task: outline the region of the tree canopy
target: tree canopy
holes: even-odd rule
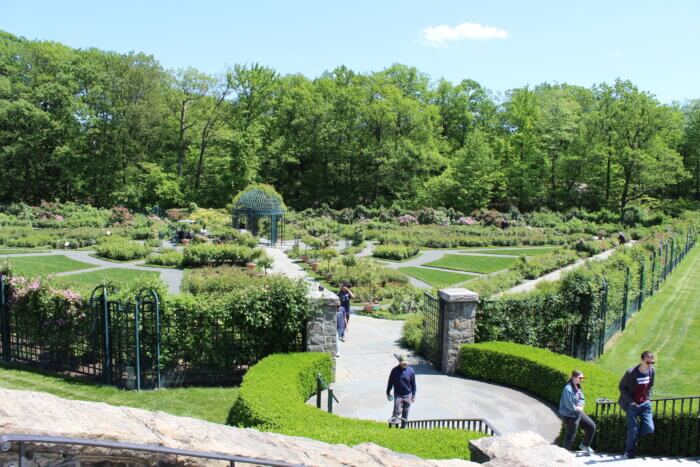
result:
[[[201,206],[225,206],[234,194],[253,183],[271,184],[292,208],[301,209],[325,203],[334,208],[357,206],[448,207],[467,213],[475,208],[515,206],[522,210],[573,207],[621,209],[645,197],[700,198],[700,104],[665,105],[624,79],[587,87],[547,83],[512,90],[499,97],[469,78],[455,84],[442,79],[435,81],[415,68],[396,63],[379,72],[361,74],[341,66],[314,79],[299,75],[285,75],[261,64],[235,65],[214,76],[193,69],[165,70],[154,57],[135,52],[124,54],[93,49],[73,49],[54,42],[29,41],[0,31],[0,202],[54,200],[87,202],[99,206],[141,207],[157,204],[165,208],[194,202]]]

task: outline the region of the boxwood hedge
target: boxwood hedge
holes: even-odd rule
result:
[[[417,429],[403,430],[391,429],[385,424],[379,422],[345,418],[325,412],[305,403],[316,387],[315,376],[319,372],[327,382],[332,380],[332,359],[328,354],[316,353],[293,353],[289,354],[277,354],[267,357],[251,368],[244,377],[237,400],[232,408],[229,418],[230,424],[296,436],[302,436],[330,443],[340,443],[350,445],[372,442],[392,450],[428,458],[458,458],[469,459],[468,440],[484,436],[480,433],[445,429],[423,430]]]
[[[596,421],[598,428],[593,444],[595,449],[607,452],[619,452],[623,451],[626,428],[624,414],[595,415],[596,399],[603,397],[616,401],[619,395],[618,382],[622,375],[616,375],[592,363],[553,353],[547,350],[508,342],[489,342],[464,345],[460,350],[458,371],[465,376],[517,387],[537,395],[558,406],[561,391],[574,368],[586,374],[583,389],[587,402],[584,410]],[[698,413],[681,413],[679,403],[674,414],[670,405],[654,417],[656,428],[654,435],[644,438],[639,445],[639,453],[651,455],[698,455]],[[578,438],[573,445],[578,445]]]

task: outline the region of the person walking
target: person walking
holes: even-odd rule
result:
[[[340,346],[339,341],[344,341],[345,325],[346,321],[345,320],[345,312],[343,307],[339,306],[336,313],[336,325],[337,329],[336,350],[336,357],[340,357]]]
[[[572,372],[571,377],[564,387],[560,399],[559,408],[559,412],[563,419],[566,427],[566,432],[564,442],[564,449],[570,449],[577,432],[579,426],[582,426],[585,434],[583,441],[579,446],[580,450],[589,455],[594,452],[590,446],[592,440],[596,429],[596,425],[593,421],[584,411],[585,398],[581,386],[584,376],[581,371],[575,370]]]
[[[398,424],[398,420],[401,419],[401,428],[405,428],[411,404],[415,402],[415,397],[417,389],[414,370],[409,366],[405,355],[398,355],[399,364],[391,370],[389,377],[386,392],[387,398],[390,402],[392,399],[391,393],[393,388],[393,399],[394,402],[392,416],[390,420],[390,424]]]
[[[341,283],[340,290],[338,294],[341,308],[343,308],[345,312],[344,319],[345,317],[345,322],[343,334],[341,340],[344,340],[344,335],[347,330],[351,311],[350,300],[355,298],[354,293],[350,290],[348,281]]]
[[[653,433],[655,429],[651,409],[651,394],[654,383],[654,370],[653,365],[655,361],[653,353],[645,350],[641,355],[641,363],[627,370],[620,381],[619,386],[620,396],[618,402],[622,410],[626,411],[627,430],[624,457],[635,458],[638,439],[643,436]]]

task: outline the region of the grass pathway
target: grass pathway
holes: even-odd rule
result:
[[[700,394],[700,248],[695,247],[670,276],[656,295],[646,300],[642,308],[628,324],[626,329],[598,361],[600,365],[621,376],[626,369],[639,362],[641,351],[646,350],[654,351],[657,359],[654,397],[662,397]]]

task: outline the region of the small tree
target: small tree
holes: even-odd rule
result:
[[[327,271],[330,271],[330,260],[338,256],[338,252],[335,249],[329,248],[326,249],[320,250],[320,254],[323,259],[327,261]]]
[[[349,275],[349,271],[350,267],[354,267],[357,263],[357,259],[355,255],[349,254],[345,255],[341,258],[342,265],[343,264],[346,268],[346,275]]]
[[[264,272],[265,275],[266,273],[266,269],[272,266],[272,265],[274,261],[272,257],[265,253],[260,256],[257,261],[258,266],[263,268]]]

